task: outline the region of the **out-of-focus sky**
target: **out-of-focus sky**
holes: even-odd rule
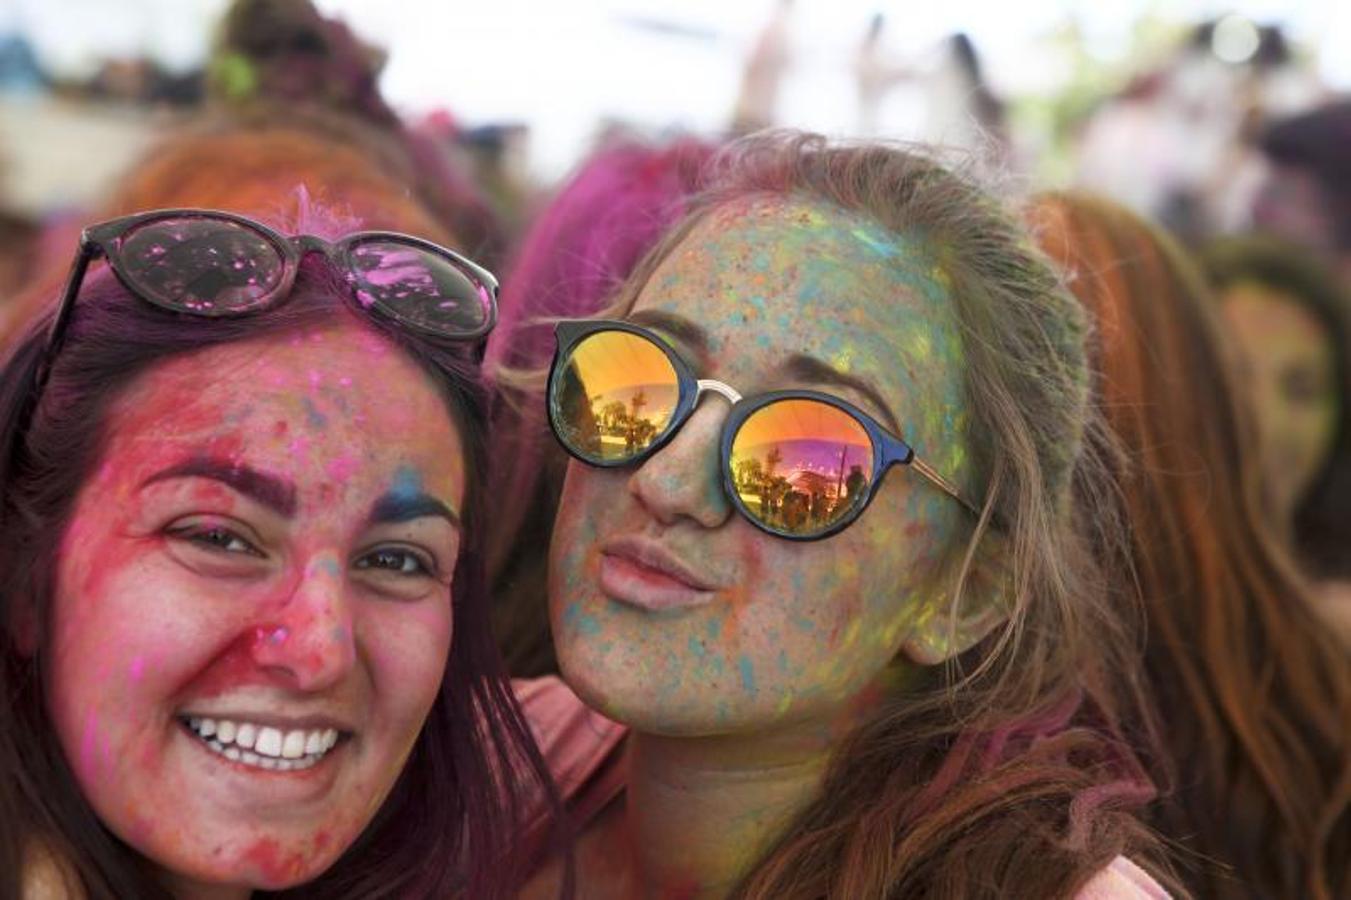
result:
[[[316,0],[321,10],[345,18],[360,34],[390,51],[382,88],[397,107],[411,114],[446,107],[467,124],[516,120],[532,126],[532,156],[539,174],[554,177],[576,160],[602,119],[617,118],[656,128],[670,125],[712,130],[727,123],[745,55],[778,0],[329,0]],[[1049,36],[1074,21],[1091,55],[1112,66],[1129,51],[1134,23],[1147,13],[1184,23],[1238,12],[1260,23],[1280,23],[1297,44],[1316,51],[1320,75],[1332,87],[1351,88],[1351,3],[1340,0],[1239,0],[1227,3],[1209,0],[957,0],[796,0],[792,15],[793,68],[783,87],[780,111],[783,123],[842,133],[851,129],[855,113],[851,60],[873,13],[887,16],[885,45],[897,61],[921,64],[944,35],[965,30],[982,55],[989,81],[1000,93],[1036,93],[1065,80],[1064,61],[1048,49]],[[103,57],[147,54],[178,70],[199,64],[209,48],[212,27],[229,0],[0,0],[0,33],[17,30],[32,39],[42,61],[56,72],[74,75],[92,71]]]

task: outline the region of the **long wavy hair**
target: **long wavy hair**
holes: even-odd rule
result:
[[[481,473],[486,469],[485,400],[472,355],[461,345],[414,335],[349,311],[339,277],[323,260],[310,256],[287,303],[242,319],[208,319],[170,314],[129,294],[106,270],[90,276],[77,302],[66,338],[29,426],[21,433],[27,386],[41,360],[51,309],[29,327],[0,370],[0,697],[0,898],[17,898],[35,850],[48,857],[91,898],[168,897],[150,875],[148,863],[104,827],[81,794],[46,712],[41,636],[50,632],[50,604],[60,542],[80,487],[89,477],[103,450],[106,416],[112,402],[133,378],[164,361],[207,348],[321,324],[345,316],[378,333],[417,363],[438,388],[462,438],[468,472],[464,540],[455,572],[454,640],[440,689],[401,776],[373,820],[343,856],[316,880],[279,896],[386,898],[509,895],[517,872],[513,863],[525,821],[558,804],[549,777],[513,696],[491,635],[481,545],[485,519]],[[24,652],[12,630],[19,609],[32,609],[39,626],[38,653]]]
[[[1251,281],[1283,292],[1319,321],[1328,336],[1334,355],[1334,373],[1339,410],[1333,441],[1324,466],[1296,505],[1293,521],[1285,524],[1296,553],[1318,578],[1351,578],[1351,548],[1346,537],[1351,533],[1351,301],[1340,286],[1333,271],[1305,249],[1270,236],[1245,236],[1220,239],[1203,248],[1201,259],[1217,295],[1239,281]]]
[[[1127,553],[1104,563],[1135,578],[1148,615],[1146,659],[1150,688],[1166,724],[1157,774],[1175,785],[1166,802],[1155,806],[1154,823],[1183,849],[1184,878],[1201,896],[1231,898],[1307,897],[1329,900],[1351,893],[1351,661],[1318,623],[1307,591],[1281,547],[1276,528],[1262,510],[1259,469],[1249,411],[1234,389],[1228,355],[1203,277],[1167,235],[1111,201],[1081,195],[1042,196],[1028,211],[1042,248],[1063,267],[1068,284],[1099,326],[1092,347],[1095,399],[1123,448],[1114,474],[1129,507],[1132,530]]]
[[[836,897],[941,898],[1069,897],[1121,853],[1153,865],[1154,840],[1130,810],[1152,794],[1120,725],[1143,707],[1130,611],[1116,608],[1095,564],[1094,542],[1115,533],[1111,489],[1080,506],[1070,494],[1072,472],[1087,487],[1098,468],[1080,454],[1086,428],[1092,431],[1082,312],[1017,222],[979,186],[918,152],[882,144],[842,145],[808,133],[762,133],[734,143],[712,160],[693,212],[659,242],[623,285],[609,314],[625,315],[658,267],[710,212],[739,197],[772,196],[810,200],[867,216],[895,234],[922,238],[939,261],[963,337],[972,483],[989,486],[954,586],[954,611],[961,605],[971,557],[996,526],[1009,546],[1006,625],[961,658],[935,672],[932,684],[885,697],[880,711],[836,748],[819,792],[751,868],[733,895],[746,900]]]

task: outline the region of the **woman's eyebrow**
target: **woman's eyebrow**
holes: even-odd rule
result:
[[[141,488],[153,483],[176,478],[203,478],[220,482],[287,519],[294,516],[297,506],[295,485],[289,481],[260,471],[245,465],[217,458],[196,456],[154,473],[140,483]]]
[[[877,388],[869,379],[841,371],[814,357],[803,354],[792,354],[781,367],[785,373],[797,379],[810,383],[831,384],[852,388],[867,398],[883,416],[894,435],[904,438],[899,425],[890,408]]]
[[[403,491],[395,491],[383,495],[373,504],[367,519],[367,525],[405,522],[428,516],[444,518],[456,529],[462,529],[461,521],[457,513],[442,501],[426,493],[409,494]]]
[[[633,324],[646,326],[665,331],[678,340],[702,360],[706,360],[708,355],[708,339],[707,332],[695,322],[680,316],[656,310],[643,310],[632,313],[626,319]]]

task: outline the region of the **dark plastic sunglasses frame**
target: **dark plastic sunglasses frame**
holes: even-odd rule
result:
[[[895,465],[908,465],[979,518],[979,509],[965,498],[953,484],[917,457],[913,448],[859,408],[836,396],[813,390],[778,390],[745,397],[724,382],[697,378],[690,366],[653,331],[621,320],[562,320],[555,325],[557,347],[550,370],[546,395],[547,419],[557,440],[569,454],[586,464],[601,468],[617,468],[639,464],[663,448],[691,416],[704,393],[713,391],[733,403],[722,428],[719,449],[722,489],[738,512],[759,529],[780,538],[797,541],[816,541],[835,535],[858,519],[873,501],[885,472]],[[784,532],[762,523],[747,509],[736,491],[731,468],[732,445],[740,428],[751,415],[776,401],[802,399],[823,402],[849,415],[861,425],[872,443],[873,467],[865,500],[823,531],[806,535]],[[678,398],[669,422],[652,443],[630,458],[615,460],[593,460],[574,450],[560,433],[554,417],[554,385],[562,364],[581,341],[600,332],[621,331],[648,340],[664,354],[677,374]]]
[[[363,243],[381,241],[404,244],[447,259],[486,289],[486,315],[482,326],[469,332],[450,332],[428,328],[406,319],[382,301],[365,304],[356,295],[357,285],[349,281],[352,302],[362,309],[372,308],[401,327],[425,334],[472,342],[487,335],[496,323],[498,283],[494,275],[468,258],[432,242],[398,232],[366,231],[352,233],[332,243],[314,235],[285,236],[252,218],[220,210],[182,208],[147,211],[88,226],[82,232],[77,253],[50,329],[36,386],[40,389],[62,341],[78,294],[90,263],[101,254],[123,286],[135,296],[157,307],[181,314],[208,318],[241,317],[274,307],[288,299],[302,259],[311,252],[321,252],[341,273],[357,272],[351,261],[351,250]],[[283,267],[277,286],[246,308],[237,310],[206,310],[182,306],[153,297],[124,273],[120,253],[122,240],[134,229],[160,220],[189,218],[212,219],[245,227],[267,240],[279,253]]]

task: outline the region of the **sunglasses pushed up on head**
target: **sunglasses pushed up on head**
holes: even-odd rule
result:
[[[197,317],[218,318],[248,316],[279,305],[289,297],[302,259],[311,252],[322,253],[345,280],[352,303],[368,314],[381,316],[401,328],[432,336],[474,342],[488,334],[496,322],[497,281],[490,272],[460,254],[420,238],[394,232],[368,231],[353,233],[333,242],[311,235],[287,237],[250,218],[224,211],[195,209],[164,209],[136,214],[85,227],[29,393],[29,410],[34,409],[65,335],[82,284],[91,261],[102,255],[122,285],[139,299],[170,312]]]
[[[688,364],[653,331],[622,321],[563,321],[556,326],[557,349],[549,375],[546,400],[549,425],[564,448],[576,459],[599,468],[635,465],[661,449],[691,416],[705,392],[722,394],[733,404],[722,428],[719,455],[723,488],[732,505],[755,526],[775,536],[796,540],[817,540],[837,533],[855,521],[872,500],[883,475],[894,464],[910,466],[973,513],[980,514],[957,487],[917,457],[910,446],[857,407],[838,397],[812,390],[785,390],[744,397],[723,382],[698,379]]]

